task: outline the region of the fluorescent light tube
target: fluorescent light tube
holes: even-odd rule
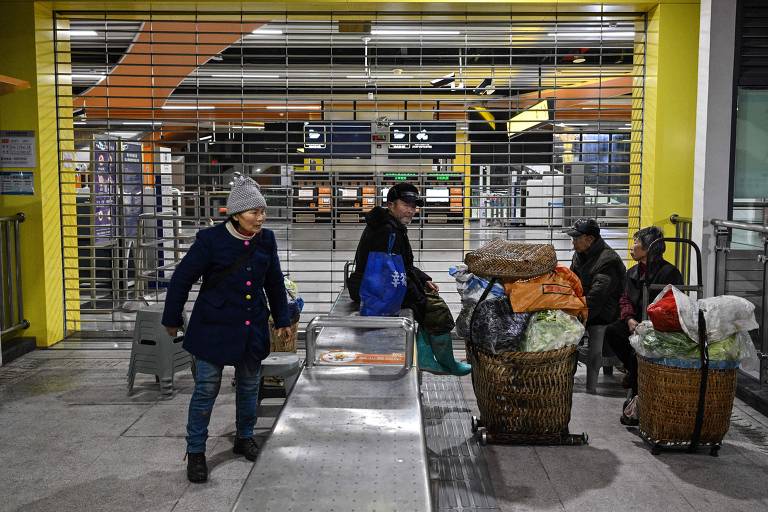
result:
[[[258,28],[252,31],[253,36],[254,35],[282,35],[284,32],[280,29]]]
[[[68,30],[70,37],[94,37],[99,36],[97,32],[93,30]]]
[[[212,137],[213,136],[210,135],[206,136],[199,138],[199,141],[206,141],[211,139]]]
[[[98,80],[105,78],[105,75],[101,74],[97,75],[93,74],[72,74],[70,75],[72,79],[85,80],[97,79]]]
[[[134,125],[140,126],[141,125],[148,125],[152,126],[161,125],[162,123],[163,122],[155,121],[126,121],[121,124],[129,126]]]
[[[138,135],[140,133],[138,132],[131,132],[115,131],[113,132],[107,132],[107,135],[122,138],[132,138]]]
[[[276,74],[212,74],[211,77],[222,78],[276,78],[280,78],[280,76]]]
[[[373,29],[370,33],[371,35],[392,36],[407,36],[405,37],[420,36],[459,35],[461,31],[437,30],[406,30],[402,29],[398,30],[380,29]]]
[[[211,110],[215,108],[214,106],[206,105],[163,105],[161,108],[165,110]]]
[[[369,75],[371,76],[363,75],[346,75],[346,79],[368,79],[366,78],[375,79],[412,79],[414,76],[404,75]]]

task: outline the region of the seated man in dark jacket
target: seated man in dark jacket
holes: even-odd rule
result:
[[[593,219],[580,219],[569,229],[565,231],[571,238],[575,252],[570,269],[580,278],[589,310],[587,326],[611,324],[619,318],[619,299],[622,293],[626,269],[622,260],[614,250],[608,246],[601,236],[599,224]]]
[[[387,198],[387,207],[374,207],[366,216],[366,225],[358,245],[355,257],[355,270],[349,277],[347,285],[352,299],[360,303],[360,289],[370,252],[386,252],[391,232],[396,235],[392,253],[401,255],[406,271],[406,295],[401,307],[413,309],[414,319],[420,324],[417,338],[418,356],[418,365],[422,369],[438,373],[451,373],[455,375],[466,375],[471,371],[471,367],[454,359],[450,332],[454,325],[450,311],[437,293],[439,289],[429,276],[414,265],[414,259],[407,232],[407,226],[412,220],[419,206],[424,206],[416,187],[407,183],[400,183],[388,189]]]
[[[626,387],[631,388],[633,397],[637,394],[637,361],[635,352],[629,342],[629,336],[634,333],[635,328],[642,319],[643,307],[643,286],[655,284],[669,284],[678,285],[683,283],[682,275],[673,265],[662,258],[666,247],[663,241],[656,241],[663,238],[663,232],[654,225],[637,231],[633,236],[634,243],[630,251],[632,258],[638,263],[627,272],[624,291],[620,298],[620,319],[609,326],[606,331],[605,341],[624,365],[628,372],[625,382]],[[638,420],[633,421],[622,414],[622,424],[632,424]],[[649,300],[654,299],[649,294]]]

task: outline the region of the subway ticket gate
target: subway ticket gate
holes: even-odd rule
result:
[[[307,364],[299,378],[236,501],[233,510],[239,512],[286,510],[286,503],[294,510],[355,510],[370,509],[428,511],[432,509],[417,369],[413,366],[414,343],[414,323],[410,317],[360,317],[353,313],[355,308],[344,289],[335,303],[330,316],[315,317],[307,327]]]

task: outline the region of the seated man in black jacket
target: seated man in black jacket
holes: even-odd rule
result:
[[[606,331],[605,341],[624,365],[628,372],[624,385],[632,390],[632,396],[637,395],[637,361],[635,352],[629,341],[629,336],[634,333],[635,328],[642,319],[643,307],[643,286],[655,284],[669,284],[678,285],[683,283],[682,275],[677,268],[662,258],[666,247],[663,241],[656,241],[663,238],[663,232],[654,225],[637,231],[633,236],[634,243],[630,251],[632,258],[638,263],[627,272],[624,291],[620,298],[620,319],[609,326]],[[622,414],[622,424],[635,424],[636,420],[628,418]],[[649,300],[653,300],[653,296],[649,296]]]
[[[407,226],[412,220],[419,206],[424,206],[416,187],[408,183],[399,183],[388,190],[387,197],[387,207],[374,207],[366,216],[366,225],[358,245],[355,257],[355,270],[349,277],[347,285],[352,299],[360,303],[360,288],[370,252],[386,252],[390,234],[394,232],[396,236],[392,253],[401,255],[405,266],[407,291],[401,307],[413,309],[414,319],[420,324],[417,338],[418,366],[422,369],[438,373],[451,373],[455,375],[467,375],[471,370],[470,365],[454,360],[450,330],[454,327],[453,319],[447,306],[437,294],[439,289],[429,276],[414,265],[414,259],[407,233]]]
[[[572,238],[572,242],[575,252],[570,269],[580,278],[589,311],[587,325],[606,325],[615,322],[619,317],[619,298],[622,292],[626,269],[622,260],[614,250],[608,246],[601,236],[599,224],[593,219],[580,219],[569,229],[565,231]]]

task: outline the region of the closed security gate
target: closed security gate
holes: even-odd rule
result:
[[[199,229],[225,219],[222,210],[234,172],[249,175],[259,182],[269,205],[267,226],[276,231],[284,271],[295,281],[306,304],[302,320],[327,311],[343,283],[344,262],[352,259],[367,211],[383,202],[389,187],[405,181],[418,186],[426,202],[409,229],[418,264],[440,284],[449,303],[459,307],[447,268],[461,262],[464,252],[496,237],[554,243],[562,260],[570,260],[570,240],[560,231],[578,217],[597,217],[612,245],[625,250],[628,231],[639,228],[640,167],[646,18],[637,13],[445,13],[441,14],[373,12],[286,12],[162,13],[58,12],[56,18],[56,67],[67,325],[68,331],[131,330],[135,310],[148,302],[162,301],[169,277]]]

